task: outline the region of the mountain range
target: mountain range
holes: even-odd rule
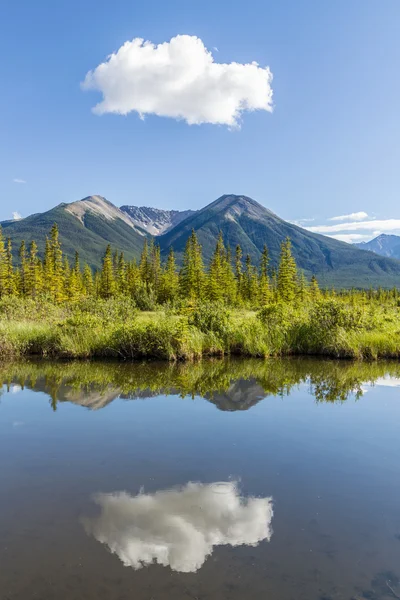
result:
[[[153,236],[157,236],[167,232],[173,228],[186,218],[194,214],[195,211],[189,210],[182,211],[174,210],[166,210],[149,207],[140,207],[124,205],[120,207],[122,211],[126,213],[137,227],[143,229]]]
[[[360,249],[364,250],[368,250],[373,252],[379,255],[393,258],[400,259],[400,236],[394,235],[385,234],[381,234],[369,242],[362,242],[354,244],[356,246]]]
[[[125,206],[118,208],[102,196],[94,195],[69,204],[63,203],[46,212],[32,215],[23,219],[1,222],[4,237],[10,237],[15,248],[24,240],[28,244],[34,238],[43,253],[46,236],[55,221],[59,226],[60,238],[64,252],[72,259],[76,250],[80,253],[81,259],[95,268],[100,267],[106,245],[110,243],[114,249],[124,252],[127,259],[139,257],[145,238],[156,234],[164,258],[172,245],[180,263],[189,233],[194,229],[202,245],[205,262],[209,260],[214,250],[217,237],[220,231],[233,253],[237,244],[241,245],[244,257],[249,253],[254,264],[258,264],[264,244],[268,246],[272,265],[277,266],[279,260],[280,244],[287,237],[291,238],[293,254],[299,267],[307,276],[316,275],[321,285],[341,287],[363,287],[376,286],[389,287],[400,284],[400,261],[327,237],[306,230],[294,224],[285,221],[248,196],[228,194],[221,197],[198,211],[168,211],[143,207]]]

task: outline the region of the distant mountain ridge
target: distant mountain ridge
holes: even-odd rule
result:
[[[371,251],[381,256],[389,257],[397,259],[400,259],[400,236],[394,235],[385,234],[381,234],[369,242],[362,242],[353,244],[360,249],[367,250]]]
[[[46,239],[52,226],[56,222],[59,228],[61,242],[63,250],[68,258],[72,261],[76,250],[78,251],[82,262],[87,262],[91,267],[99,268],[108,242],[116,249],[124,252],[128,259],[136,258],[140,254],[146,232],[139,229],[126,214],[102,196],[94,195],[72,203],[62,203],[43,213],[37,213],[22,219],[11,221],[5,221],[1,224],[5,238],[10,237],[14,248],[18,247],[23,239],[28,246],[33,239],[38,243],[39,253],[43,254]]]
[[[183,211],[173,210],[167,210],[150,207],[140,207],[127,205],[123,205],[119,209],[127,214],[134,224],[144,230],[153,236],[158,236],[167,232],[188,217],[192,215],[196,211],[188,210]]]
[[[293,254],[299,267],[308,277],[315,274],[322,286],[351,287],[400,287],[400,261],[373,253],[346,243],[308,231],[284,220],[254,200],[244,195],[226,194],[198,211],[167,211],[132,206],[133,217],[129,214],[128,207],[118,208],[102,196],[94,195],[69,204],[63,203],[46,212],[35,214],[20,220],[2,222],[4,238],[10,237],[16,249],[23,239],[27,245],[35,239],[43,256],[46,237],[55,221],[59,225],[60,238],[64,252],[71,261],[77,249],[82,261],[95,268],[100,268],[107,243],[114,249],[124,253],[127,260],[138,259],[149,231],[156,230],[161,233],[157,238],[164,260],[172,246],[175,251],[178,264],[181,263],[187,239],[193,228],[202,246],[206,265],[213,254],[218,235],[221,231],[226,245],[230,247],[233,256],[238,243],[242,249],[244,262],[247,254],[251,257],[252,264],[258,266],[264,244],[268,246],[271,266],[278,267],[281,242],[287,237],[291,238]]]
[[[292,243],[292,250],[298,266],[310,277],[314,273],[323,286],[356,287],[400,285],[400,262],[387,258],[379,257],[372,253],[360,250],[352,245],[318,234],[310,232],[284,220],[251,198],[241,195],[228,194],[221,197],[186,219],[177,226],[159,238],[162,251],[165,255],[172,245],[178,258],[182,257],[187,238],[193,228],[196,232],[203,249],[205,260],[209,260],[214,250],[215,242],[220,230],[223,234],[225,242],[234,252],[236,245],[240,244],[244,257],[249,254],[254,264],[259,264],[264,243],[268,246],[272,266],[276,267],[279,263],[280,247],[282,240],[289,237]]]

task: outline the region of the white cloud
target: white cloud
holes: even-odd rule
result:
[[[101,509],[100,516],[83,519],[86,531],[108,547],[111,552],[116,554],[125,565],[137,569],[155,562],[179,572],[196,572],[212,552],[214,546],[223,545],[239,546],[244,544],[254,546],[263,540],[269,541],[272,535],[271,524],[273,513],[271,498],[241,498],[236,482],[222,482],[213,484],[189,483],[181,488],[134,496],[124,492],[106,494],[100,493],[95,496],[95,501]]]
[[[14,178],[13,181],[14,183],[21,184],[25,184],[28,183],[24,180],[19,178]]]
[[[96,114],[113,113],[125,115],[133,111],[137,112],[140,117],[150,114],[184,120],[189,124],[199,124],[206,123],[227,125],[231,127],[238,126],[243,111],[263,110],[272,112],[272,74],[269,67],[261,67],[255,62],[244,64],[234,62],[227,64],[214,62],[212,54],[198,37],[186,35],[178,35],[169,41],[157,45],[139,38],[126,42],[104,62],[88,73],[82,85],[83,90],[99,90],[102,94],[104,99],[92,109]]]
[[[334,234],[329,237],[331,237],[340,241],[343,241],[348,243],[352,243],[370,240],[371,236],[370,234],[365,234],[349,233],[345,233],[343,234]]]
[[[338,233],[349,231],[372,231],[391,232],[400,231],[400,219],[389,219],[385,220],[373,220],[358,222],[350,222],[331,225],[323,225],[308,227],[307,229],[312,232],[329,234]]]
[[[357,212],[345,215],[338,216],[332,217],[327,220],[332,221],[347,221],[345,220],[361,221],[368,218],[369,215],[365,212],[361,211],[362,212]]]
[[[395,377],[391,377],[387,375],[379,378],[373,382],[372,386],[397,387],[395,388],[400,387],[400,379]]]
[[[14,211],[12,214],[13,221],[14,220],[18,220],[22,219],[22,215],[17,211]]]

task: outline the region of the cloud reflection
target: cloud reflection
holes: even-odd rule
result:
[[[87,532],[117,555],[125,565],[137,569],[155,562],[179,572],[196,572],[212,552],[215,545],[256,545],[263,540],[269,541],[272,535],[271,524],[273,513],[272,498],[258,498],[241,496],[236,482],[223,482],[211,484],[190,483],[180,488],[169,490],[158,491],[152,494],[141,493],[135,496],[122,492],[106,494],[100,492],[93,499],[100,508],[100,514],[96,517],[84,519],[84,525]]]

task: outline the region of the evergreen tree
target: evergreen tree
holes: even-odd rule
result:
[[[37,256],[37,245],[35,241],[31,241],[29,248],[29,255],[28,262],[29,260],[28,273],[28,283],[27,281],[28,294],[32,297],[37,297],[41,289],[42,285],[42,266]]]
[[[161,279],[160,292],[157,300],[161,303],[168,302],[173,302],[177,299],[179,288],[179,278],[177,272],[174,252],[171,246],[165,267],[163,271]]]
[[[251,257],[247,253],[245,261],[245,268],[243,276],[243,296],[246,301],[253,301],[257,299],[258,291],[258,285],[257,270],[251,262]]]
[[[316,277],[313,275],[311,279],[310,286],[310,295],[312,300],[314,301],[320,297],[320,291]]]
[[[93,277],[91,269],[88,264],[85,264],[83,271],[83,285],[84,291],[86,296],[90,297],[94,295],[94,286]]]
[[[261,258],[260,273],[260,301],[262,305],[267,305],[271,298],[270,284],[268,271],[269,265],[269,253],[266,244],[264,244],[263,250]]]
[[[239,304],[242,299],[243,294],[242,283],[243,274],[242,255],[242,250],[240,245],[237,245],[235,252],[235,269],[236,291],[236,297]]]
[[[19,274],[19,283],[18,288],[21,296],[27,296],[27,285],[29,276],[28,275],[28,269],[26,247],[25,242],[26,241],[22,240],[20,245],[19,252],[19,259],[20,263]]]
[[[221,231],[217,241],[215,250],[211,260],[208,276],[207,287],[207,296],[210,301],[221,301],[225,294],[224,285],[224,280],[226,260],[226,252]]]
[[[149,254],[148,245],[147,239],[145,239],[140,259],[139,266],[139,270],[140,278],[143,283],[147,287],[149,286],[150,282]]]
[[[5,245],[3,237],[2,229],[0,225],[0,297],[4,296],[7,292],[7,277],[6,256]]]
[[[203,299],[205,283],[205,277],[201,246],[198,241],[195,231],[193,229],[186,245],[183,260],[183,265],[180,274],[180,287],[183,297],[190,300],[198,300]]]
[[[277,285],[279,298],[287,302],[291,302],[295,299],[297,276],[297,271],[296,264],[291,252],[291,243],[288,237],[281,245],[280,263],[279,264]]]
[[[113,268],[113,262],[110,243],[108,244],[103,260],[103,266],[101,271],[100,282],[100,293],[101,297],[105,298],[109,298],[113,296],[115,292],[115,282]]]
[[[122,294],[127,294],[127,267],[123,252],[121,252],[119,256],[118,261],[116,272],[117,283],[118,291]]]
[[[14,295],[17,292],[15,276],[13,265],[12,245],[11,238],[8,238],[5,250],[5,258],[6,268],[5,273],[6,277],[5,282],[5,293],[10,296]]]

